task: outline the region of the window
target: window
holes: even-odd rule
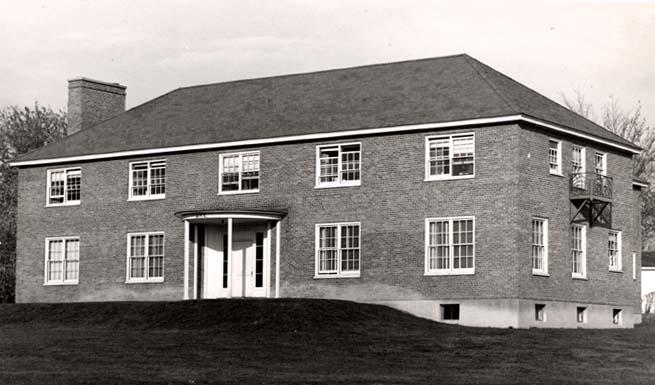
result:
[[[474,217],[458,217],[456,218],[430,218],[426,219],[426,248],[425,275],[458,274],[474,274],[474,268],[475,243],[474,234]]]
[[[532,218],[532,268],[533,274],[548,274],[548,222],[546,219],[536,218]]]
[[[595,152],[595,173],[598,174],[603,175],[607,175],[606,171],[606,154],[604,153],[599,152]]]
[[[561,141],[551,139],[549,142],[549,150],[548,154],[549,164],[549,170],[551,174],[560,175],[562,174],[561,165]]]
[[[47,206],[68,205],[76,205],[80,204],[81,196],[81,169],[77,168],[73,168],[69,169],[64,169],[48,170],[47,175],[47,182],[48,186],[47,193]]]
[[[45,265],[45,284],[77,284],[79,279],[79,237],[58,237],[56,238],[46,238]]]
[[[357,143],[351,143],[317,147],[317,176],[316,187],[326,187],[351,186],[360,185],[361,181],[361,144]]]
[[[572,278],[586,278],[586,227],[583,225],[574,224],[571,228],[571,248],[572,270]]]
[[[135,200],[160,199],[165,198],[166,172],[166,160],[156,160],[158,161],[130,162],[130,191],[129,200]]]
[[[587,308],[585,307],[577,307],[576,312],[576,317],[577,323],[586,323],[587,321]]]
[[[535,304],[535,320],[544,322],[546,319],[545,309],[546,305],[544,304]]]
[[[152,233],[134,233],[128,234],[128,248],[127,279],[128,282],[163,282],[164,246],[164,233],[160,232]]]
[[[259,151],[227,154],[221,154],[219,162],[219,194],[249,193],[259,191],[259,185],[260,155]]]
[[[474,134],[465,134],[463,135],[443,136],[426,138],[426,180],[452,179],[459,178],[469,178],[474,176],[474,159],[475,147]]]
[[[610,230],[608,236],[608,249],[609,269],[615,271],[621,271],[622,269],[621,247],[622,239],[622,234],[620,231],[616,231]]]
[[[339,224],[321,224],[316,226],[316,277],[359,277],[360,271],[360,223],[341,223]]]
[[[573,186],[575,187],[585,189],[585,179],[584,175],[582,175],[585,171],[585,149],[582,147],[574,145],[572,149],[572,155],[571,172],[574,174],[581,174],[579,175],[573,175]]]
[[[442,304],[444,305],[440,305],[441,311],[441,319],[444,320],[459,320],[460,306],[459,304]]]
[[[613,309],[612,323],[616,325],[621,325],[622,323],[622,310],[620,309]]]

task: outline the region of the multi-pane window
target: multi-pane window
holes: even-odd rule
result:
[[[141,199],[156,199],[165,198],[166,172],[166,160],[151,161],[137,162],[130,163],[130,199],[140,200]]]
[[[533,274],[548,274],[548,222],[546,219],[538,218],[532,218],[532,248],[531,252],[532,258],[532,268]]]
[[[79,279],[79,244],[80,242],[78,237],[60,237],[56,238],[46,238],[45,273],[45,284],[77,284]]]
[[[622,269],[621,246],[621,231],[609,231],[608,236],[608,251],[609,269],[612,270],[619,271]]]
[[[425,274],[470,274],[474,273],[474,257],[475,253],[474,224],[474,217],[460,217],[458,218],[439,218],[426,220],[426,261]]]
[[[551,174],[561,175],[562,172],[561,167],[561,141],[555,140],[549,140],[549,150],[548,155],[549,169]]]
[[[351,143],[347,144],[342,144],[317,147],[317,187],[350,186],[355,185],[359,185],[361,180],[361,144],[357,143]]]
[[[47,205],[51,206],[58,205],[72,205],[80,203],[81,195],[81,169],[77,168],[70,169],[66,169],[48,170],[47,176],[48,180],[47,201]]]
[[[595,173],[598,174],[602,175],[606,175],[606,154],[601,152],[595,152],[594,161],[595,159]]]
[[[342,223],[340,224],[325,224],[317,225],[316,230],[316,276],[359,276],[360,268],[360,223]]]
[[[236,193],[259,192],[260,164],[260,154],[258,150],[252,152],[236,153],[220,155],[219,166],[219,194],[225,194]]]
[[[583,174],[585,171],[585,149],[582,147],[573,145],[572,151],[571,172],[578,175],[573,175],[573,186],[580,188],[585,188],[585,178]]]
[[[128,249],[127,278],[128,282],[159,282],[163,281],[164,263],[164,233],[158,232],[154,233],[138,233],[128,234]]]
[[[470,177],[474,175],[475,142],[473,134],[432,137],[427,137],[426,162],[426,179],[445,179],[463,177]]]
[[[571,250],[572,272],[572,277],[577,278],[586,278],[586,227],[583,225],[573,224],[571,227]]]

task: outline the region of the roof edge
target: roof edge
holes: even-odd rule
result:
[[[264,145],[289,142],[336,138],[361,135],[386,134],[413,131],[482,125],[498,124],[516,122],[526,122],[544,128],[567,134],[636,154],[640,153],[641,149],[635,146],[629,146],[581,132],[571,128],[523,114],[516,114],[493,117],[470,119],[455,121],[442,122],[359,129],[310,134],[304,134],[258,139],[252,139],[228,142],[195,144],[157,148],[120,151],[114,152],[71,156],[67,157],[28,160],[9,162],[10,166],[15,167],[35,166],[42,165],[83,161],[107,159],[178,152],[195,151],[245,146]]]

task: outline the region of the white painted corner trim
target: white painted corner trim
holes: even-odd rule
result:
[[[157,148],[84,155],[56,158],[10,162],[10,166],[14,167],[29,166],[106,159],[121,157],[131,157],[187,151],[192,151],[271,144],[300,141],[327,139],[363,135],[394,133],[436,129],[456,128],[464,126],[519,122],[524,122],[591,141],[636,154],[642,152],[636,148],[570,129],[566,127],[521,114],[488,118],[481,118],[435,123],[428,123],[375,128],[370,128],[286,136],[272,138],[256,139],[217,143],[198,144]]]

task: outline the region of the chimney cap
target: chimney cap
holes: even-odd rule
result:
[[[69,86],[70,88],[73,84],[71,83],[78,82],[87,82],[94,83],[100,85],[124,89],[128,88],[127,87],[118,83],[107,82],[94,79],[85,77],[77,77],[68,80]]]

